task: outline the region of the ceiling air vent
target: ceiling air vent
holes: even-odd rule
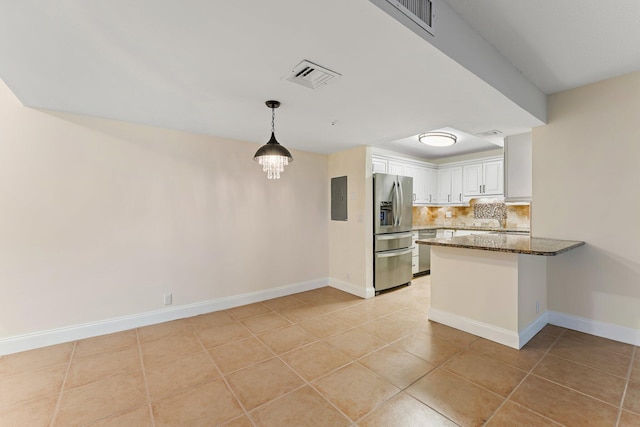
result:
[[[503,133],[499,130],[495,129],[491,130],[490,130],[478,133],[475,135],[482,136],[495,136],[500,135]]]
[[[309,88],[314,89],[326,84],[331,80],[342,75],[338,73],[318,65],[306,60],[304,60],[296,66],[289,74],[285,76],[286,80],[302,85]]]
[[[432,35],[434,35],[433,20],[434,19],[433,4],[432,0],[385,0],[396,8],[402,13]]]

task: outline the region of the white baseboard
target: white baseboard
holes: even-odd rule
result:
[[[362,288],[347,282],[341,281],[337,279],[329,278],[329,286],[330,286],[343,291],[362,298],[371,298],[375,296],[375,289],[372,287]]]
[[[428,314],[429,319],[481,337],[516,349],[520,349],[520,337],[518,333],[492,325],[440,310],[430,308]]]
[[[519,331],[519,348],[521,348],[539,332],[543,329],[545,325],[549,323],[548,320],[548,311],[546,311],[537,318],[525,328]]]
[[[0,339],[0,356],[18,352],[77,340],[131,329],[217,311],[288,295],[328,286],[329,278],[322,278],[259,291],[158,310],[82,324],[42,331]]]
[[[626,343],[640,347],[640,330],[581,317],[571,315],[552,311],[549,310],[548,323],[558,326],[613,340]]]
[[[548,322],[548,313],[546,312],[541,315],[526,327],[517,333],[509,330],[454,314],[431,308],[428,315],[429,319],[481,337],[513,348],[520,349],[543,328]]]

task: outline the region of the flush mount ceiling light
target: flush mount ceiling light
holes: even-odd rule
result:
[[[418,138],[421,143],[432,146],[441,147],[450,146],[456,143],[457,139],[456,135],[450,133],[444,132],[429,132],[420,134]]]
[[[263,171],[267,173],[268,179],[280,179],[280,173],[284,171],[284,166],[288,165],[293,159],[290,153],[286,148],[279,144],[275,137],[274,127],[275,119],[275,109],[280,106],[280,101],[270,100],[265,102],[268,108],[272,108],[271,136],[270,140],[264,145],[258,149],[254,156],[254,160],[263,166]]]

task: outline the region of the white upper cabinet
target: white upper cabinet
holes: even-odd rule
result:
[[[503,195],[503,160],[499,159],[496,159],[487,161],[463,165],[463,197],[470,198],[476,196]]]
[[[495,161],[483,163],[483,175],[484,181],[483,194],[492,195],[502,195],[504,191],[503,187],[504,183],[503,166],[503,159]]]
[[[464,199],[463,196],[463,170],[462,166],[451,167],[451,195],[452,203],[462,203]]]
[[[524,202],[531,201],[532,197],[532,137],[530,132],[525,134],[515,135],[507,137],[504,145],[505,201],[510,202]]]
[[[384,173],[413,177],[413,194],[412,196],[413,204],[420,205],[435,204],[436,198],[437,170],[414,161],[410,161],[404,162],[398,159],[392,158],[386,158],[378,156],[372,156],[372,173]]]
[[[426,180],[425,189],[426,203],[432,204],[436,203],[438,186],[438,170],[433,168],[425,168],[425,172]]]
[[[403,168],[403,172],[398,174],[401,175],[411,177],[413,178],[413,192],[412,199],[414,205],[423,197],[422,194],[423,191],[421,183],[421,174],[418,166],[415,166],[411,164],[404,164]]]
[[[464,202],[463,193],[463,168],[460,166],[455,166],[449,167],[445,166],[438,170],[438,203],[443,204],[460,204]]]
[[[397,161],[390,160],[389,159],[387,172],[388,174],[397,175],[407,176],[404,171],[404,163]]]
[[[438,182],[437,203],[442,204],[450,203],[451,193],[450,189],[451,185],[451,168],[443,168],[438,170]]]
[[[413,178],[413,192],[412,199],[414,205],[438,205],[467,204],[471,198],[486,196],[502,196],[504,187],[503,158],[496,157],[439,165],[408,159],[404,160],[394,156],[381,154],[372,156],[372,172],[408,176]]]
[[[388,164],[388,160],[375,157],[372,157],[372,173],[387,173]]]

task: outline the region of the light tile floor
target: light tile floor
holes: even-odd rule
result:
[[[636,347],[549,325],[520,352],[436,323],[428,322],[429,276],[415,279],[411,285],[365,301],[329,287],[214,313],[2,357],[0,361],[0,426],[211,426],[481,426],[640,426],[640,353]]]

